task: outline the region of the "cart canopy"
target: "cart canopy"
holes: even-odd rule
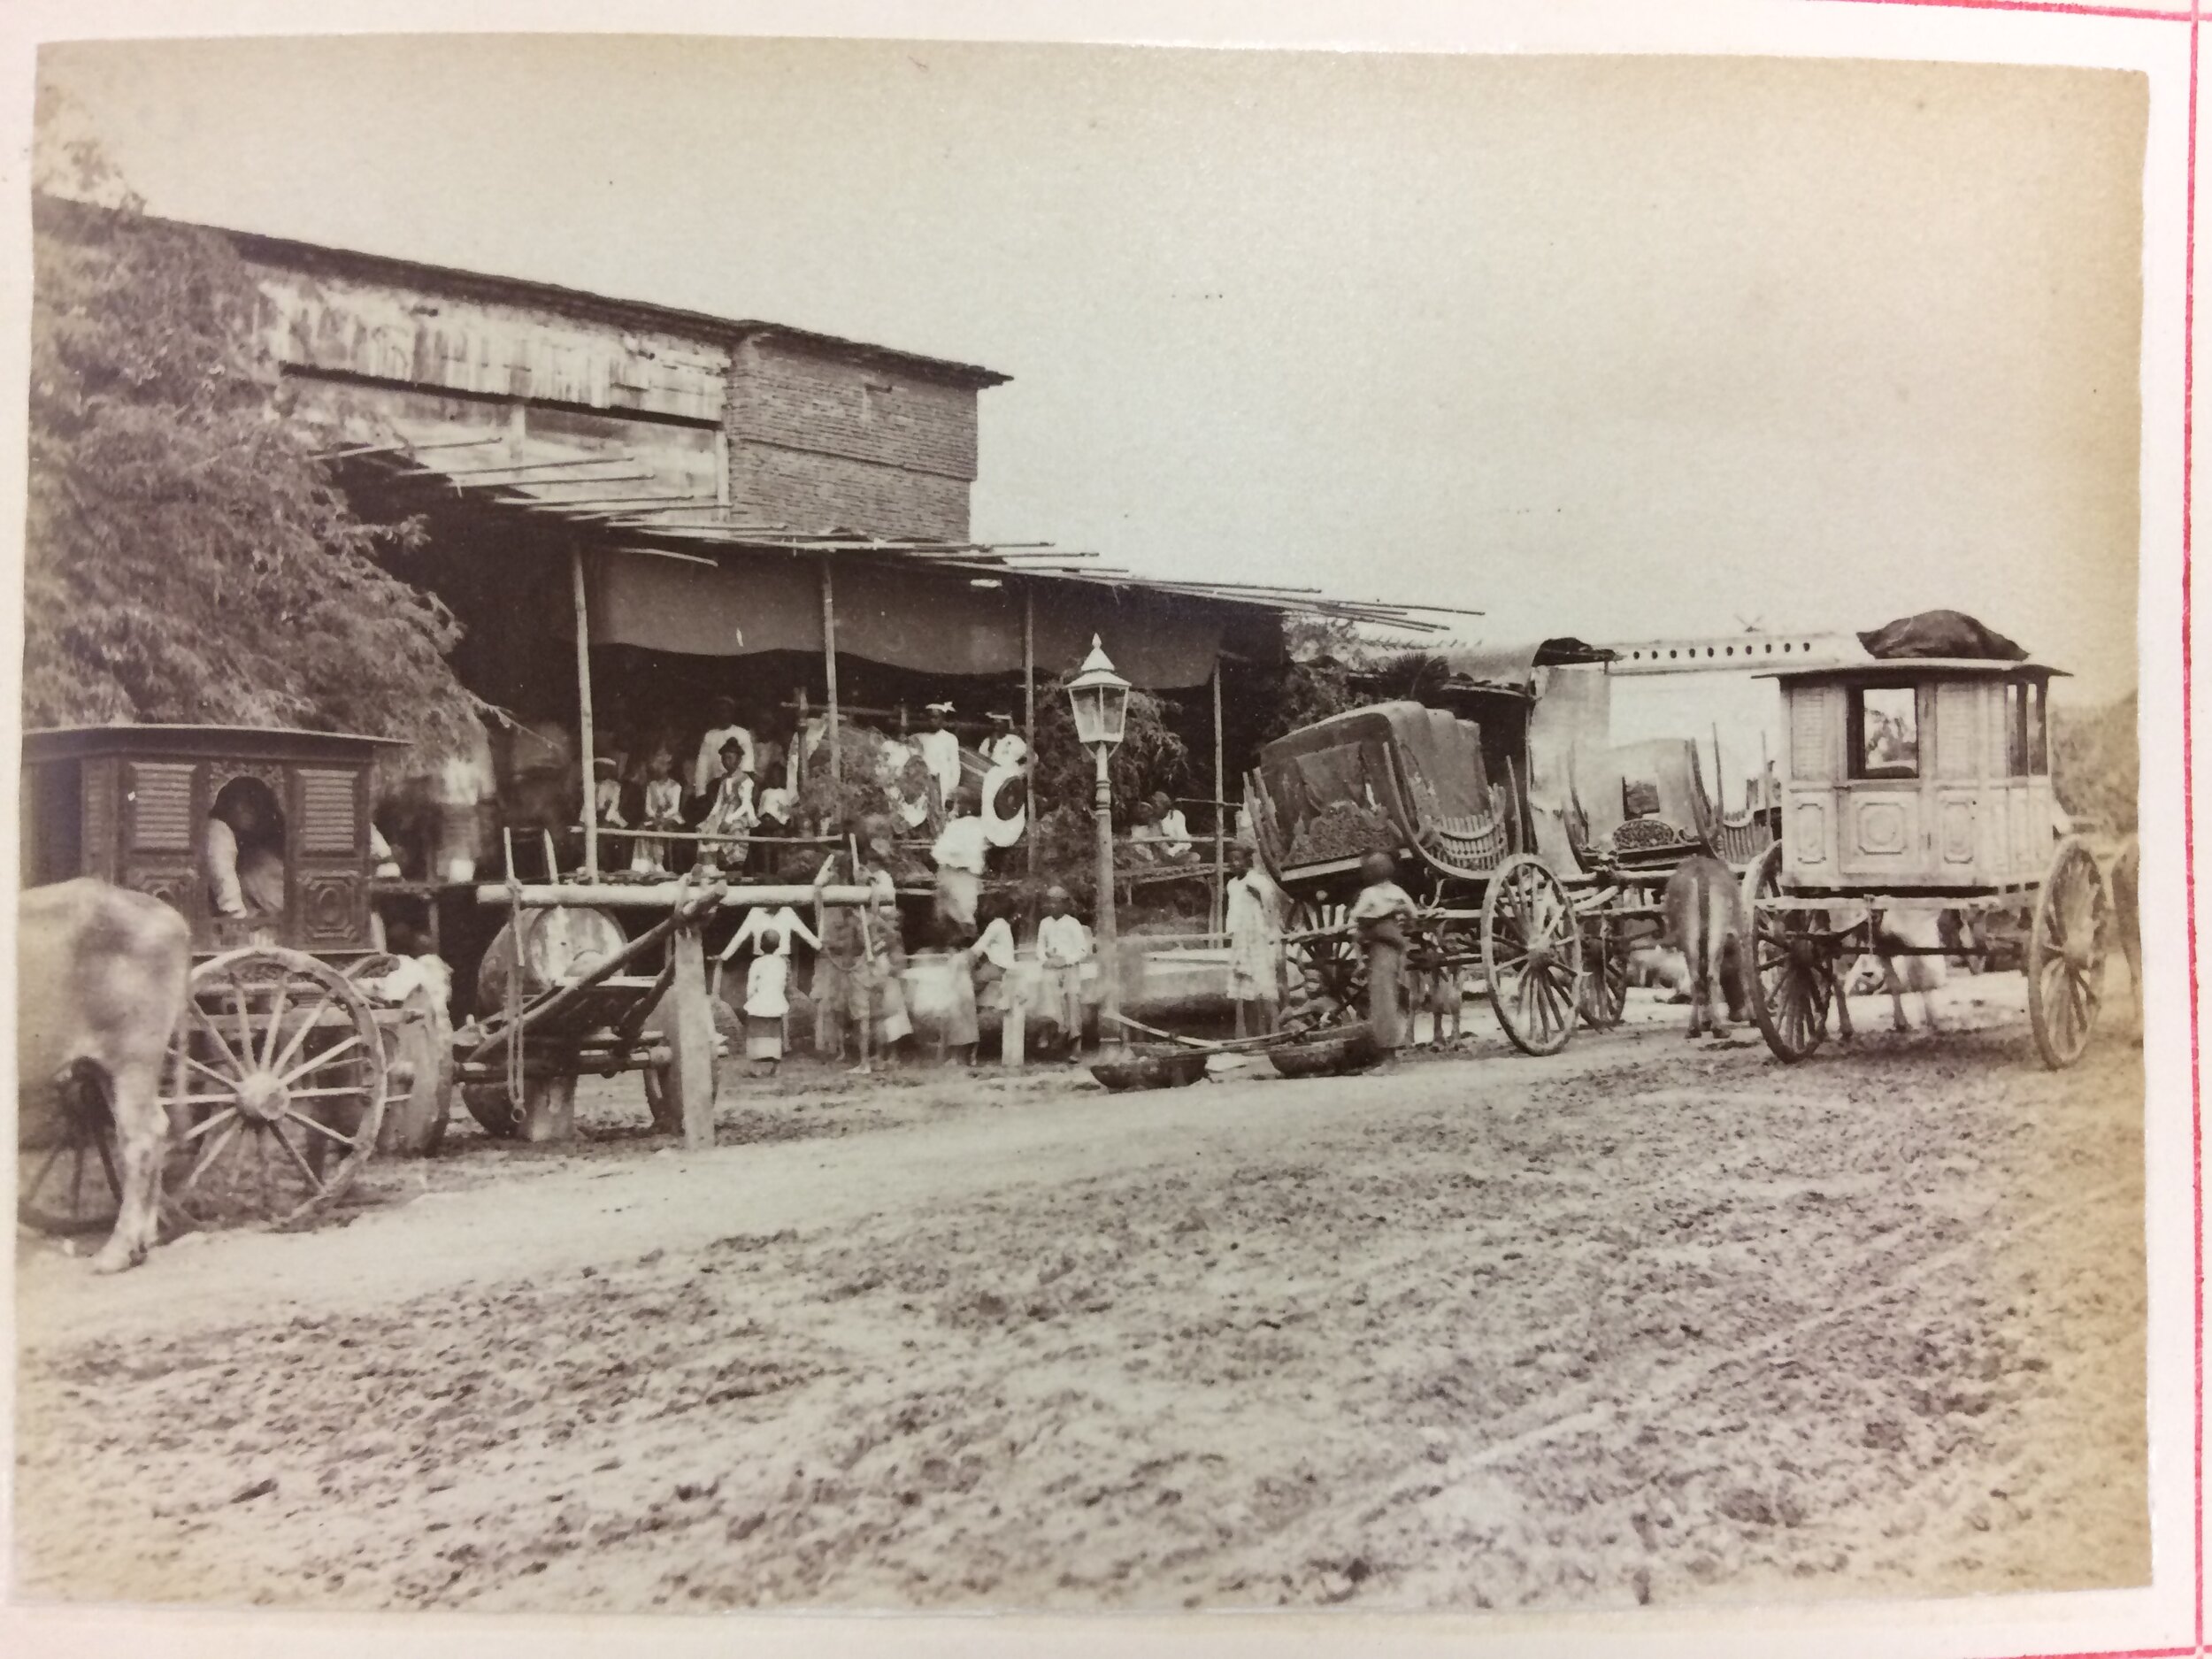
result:
[[[1477,724],[1408,700],[1346,712],[1278,739],[1263,749],[1254,782],[1254,820],[1263,855],[1279,873],[1348,860],[1378,850],[1393,852],[1433,845],[1488,820],[1494,813]]]

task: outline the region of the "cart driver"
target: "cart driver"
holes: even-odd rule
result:
[[[281,849],[281,828],[256,789],[226,789],[208,819],[204,842],[204,861],[212,909],[219,917],[234,918],[280,913],[285,904],[286,872]]]

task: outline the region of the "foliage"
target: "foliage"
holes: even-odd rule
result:
[[[459,629],[446,608],[383,568],[379,556],[413,539],[414,531],[358,522],[287,415],[279,379],[256,327],[260,296],[230,244],[219,234],[148,219],[89,144],[77,140],[42,153],[35,211],[26,573],[25,718],[31,726],[129,721],[290,726],[400,737],[431,751],[456,749],[472,724],[472,705],[446,661]],[[54,196],[58,186],[116,204],[88,207]]]
[[[2075,710],[2054,706],[2050,716],[2053,785],[2062,806],[2070,816],[2121,834],[2136,832],[2139,769],[2137,695],[2131,693],[2099,709]]]
[[[1116,826],[1125,830],[1133,822],[1135,805],[1160,791],[1175,795],[1189,776],[1187,746],[1166,726],[1163,703],[1143,690],[1133,689],[1129,695],[1125,739],[1110,759],[1109,769]],[[1064,675],[1038,688],[1036,754],[1033,758],[1033,794],[1048,806],[1077,808],[1087,825],[1094,792],[1095,767],[1092,757],[1078,743]]]

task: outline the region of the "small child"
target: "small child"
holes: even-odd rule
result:
[[[776,1076],[783,1049],[783,1025],[788,1010],[787,987],[788,960],[781,953],[782,937],[771,927],[759,933],[757,952],[748,970],[744,1006],[746,1059],[752,1064],[754,1076]]]
[[[656,832],[680,832],[682,828],[683,789],[681,781],[672,775],[673,757],[671,751],[663,747],[656,750],[649,762],[649,778],[644,791],[644,829]],[[667,867],[666,843],[657,839],[639,841],[633,862],[633,872],[641,874],[666,874]]]

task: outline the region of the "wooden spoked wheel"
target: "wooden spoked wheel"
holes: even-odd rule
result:
[[[1624,1015],[1630,955],[1624,926],[1620,918],[1603,911],[1584,915],[1580,922],[1582,977],[1577,1008],[1586,1025],[1603,1031],[1618,1025]]]
[[[1505,1033],[1517,1048],[1531,1055],[1549,1055],[1563,1049],[1572,1034],[1580,992],[1583,941],[1579,923],[1564,886],[1548,866],[1532,856],[1523,854],[1508,858],[1492,876],[1484,898],[1481,941],[1485,971],[1494,1010]]]
[[[386,1056],[388,1092],[377,1150],[380,1156],[426,1156],[442,1143],[455,1087],[455,1066],[450,1016],[443,1002],[427,986],[417,986],[396,1008],[386,1007],[378,1015]],[[403,959],[384,954],[365,958],[347,969],[347,977],[357,986],[401,970]]]
[[[324,1209],[347,1190],[374,1151],[385,1105],[386,1055],[375,1015],[346,977],[310,956],[283,948],[256,946],[219,956],[194,970],[185,1015],[173,1045],[169,1090],[163,1098],[172,1124],[166,1201],[195,1224],[290,1222]]]
[[[2111,901],[2097,864],[2085,842],[2070,837],[2061,842],[2037,899],[2026,962],[2028,1009],[2034,1042],[2045,1064],[2054,1070],[2072,1066],[2085,1053],[2102,1001]]]
[[[39,1113],[35,1125],[27,1120],[19,1152],[19,1221],[42,1233],[63,1235],[104,1232],[113,1226],[120,1207],[121,1167],[113,1116],[104,1082],[81,1070],[54,1087],[50,1110]]]
[[[1289,947],[1292,966],[1302,977],[1307,1023],[1330,1025],[1356,1021],[1363,1017],[1367,977],[1366,965],[1355,933],[1347,918],[1348,906],[1302,899],[1293,909],[1288,932],[1313,935]]]
[[[1824,1041],[1833,987],[1827,914],[1824,910],[1786,908],[1778,903],[1782,847],[1778,842],[1766,849],[1744,879],[1745,898],[1752,931],[1749,995],[1754,1018],[1770,1049],[1779,1060],[1793,1064],[1809,1056]]]

